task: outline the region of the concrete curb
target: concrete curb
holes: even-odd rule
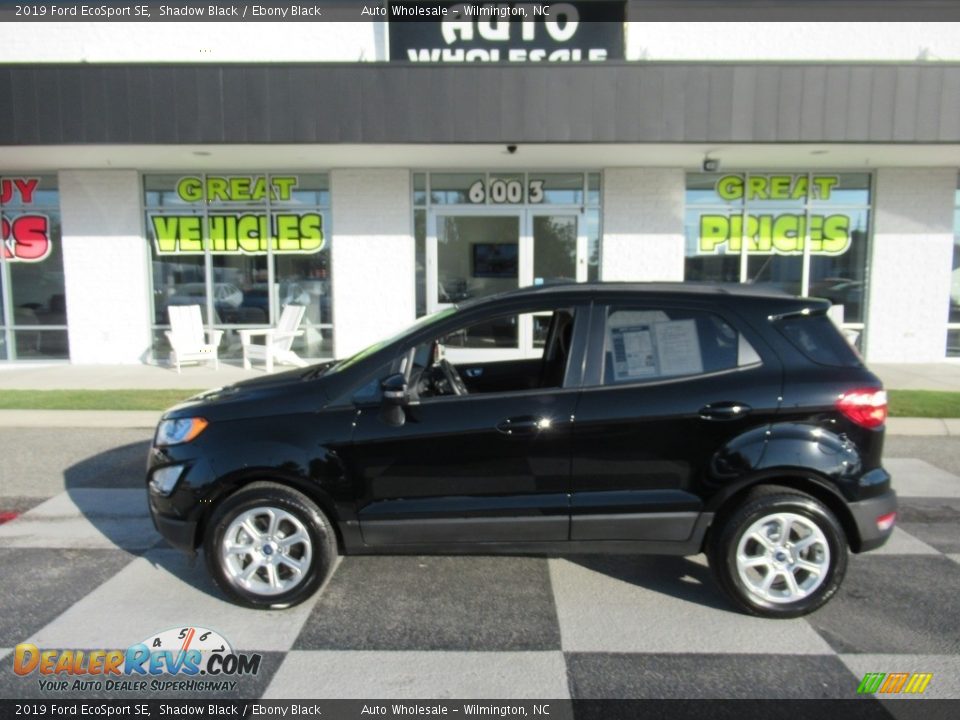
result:
[[[39,428],[155,428],[163,411],[113,411],[91,410],[0,410],[0,427]]]
[[[888,419],[886,424],[888,433],[892,435],[925,436],[951,436],[956,437],[960,436],[960,418],[905,418],[897,417]]]
[[[42,428],[46,427],[83,428],[141,428],[154,429],[161,415],[162,411],[115,411],[63,410],[0,410],[0,427]],[[918,436],[943,436],[960,437],[960,419],[914,418],[898,418],[887,419],[887,433],[891,435]]]

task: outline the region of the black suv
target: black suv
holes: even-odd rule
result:
[[[587,284],[533,288],[464,304],[425,317],[408,330],[347,358],[206,392],[166,412],[157,429],[148,467],[149,504],[157,529],[174,545],[192,552],[202,544],[210,572],[224,593],[248,607],[279,608],[299,603],[316,591],[330,572],[337,554],[446,553],[651,553],[688,555],[706,552],[719,584],[739,608],[758,615],[792,618],[817,609],[836,592],[846,571],[848,547],[858,553],[881,546],[892,533],[897,499],[880,461],[887,401],[881,384],[825,315],[829,301],[758,292],[748,287],[680,284]]]

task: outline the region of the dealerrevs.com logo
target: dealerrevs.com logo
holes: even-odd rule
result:
[[[163,631],[125,649],[80,650],[72,649],[42,649],[31,643],[21,643],[15,647],[13,669],[21,677],[36,675],[40,690],[47,692],[87,691],[232,691],[238,684],[234,677],[256,675],[260,670],[261,655],[254,653],[236,653],[225,638],[214,631],[202,627],[188,626]]]

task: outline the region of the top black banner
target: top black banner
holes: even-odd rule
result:
[[[426,22],[443,20],[436,12],[437,7],[464,3],[440,2],[436,0],[399,0],[388,5],[386,0],[37,0],[0,0],[0,22],[327,22]],[[477,7],[512,8],[524,5],[531,14],[534,8],[548,8],[542,17],[561,13],[564,5],[576,5],[582,26],[614,21],[611,14],[629,22],[740,21],[960,21],[960,0],[628,0],[624,3],[605,0],[577,0],[565,3],[539,2],[496,2],[492,0],[480,0],[467,4]],[[414,7],[413,14],[402,17],[388,12],[389,7]]]

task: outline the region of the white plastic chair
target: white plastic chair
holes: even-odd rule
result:
[[[274,362],[290,364],[304,368],[308,365],[291,349],[294,338],[303,335],[304,331],[298,329],[306,309],[305,305],[285,305],[276,328],[243,329],[239,331],[243,352],[243,369],[251,369],[251,360],[265,360],[266,372],[272,372]],[[251,342],[252,337],[264,335],[263,345]]]
[[[167,310],[171,326],[171,330],[165,332],[171,346],[170,359],[171,364],[175,364],[179,374],[183,362],[206,362],[213,361],[215,369],[219,369],[218,348],[223,333],[222,329],[205,331],[203,326],[200,305],[187,305],[185,306],[168,306]]]

